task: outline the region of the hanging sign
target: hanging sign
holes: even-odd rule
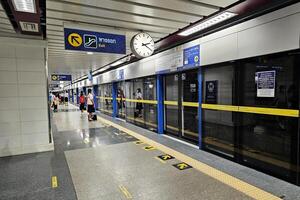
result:
[[[209,104],[217,104],[218,88],[218,81],[216,80],[212,80],[214,81],[206,81],[206,89],[205,102]]]
[[[183,50],[183,67],[192,67],[199,66],[200,64],[200,45],[195,45],[197,46],[194,46],[187,48]]]
[[[71,75],[59,74],[52,74],[51,76],[51,80],[54,81],[72,81],[72,76]]]
[[[125,35],[114,34],[108,33],[96,32],[84,30],[65,28],[64,29],[65,49],[68,50],[86,51],[91,52],[113,53],[116,54],[126,54],[126,39]]]
[[[257,86],[257,97],[275,97],[275,81],[276,71],[262,71],[260,72],[256,72]]]

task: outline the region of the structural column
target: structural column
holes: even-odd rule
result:
[[[202,70],[201,66],[198,70],[198,100],[199,104],[198,109],[198,139],[199,149],[202,149],[202,87],[203,89],[202,84]]]
[[[80,93],[79,95],[79,90],[80,89],[76,88],[76,104],[80,103],[79,102],[79,97]]]
[[[68,102],[71,102],[71,98],[70,100],[71,95],[70,94],[71,90],[68,90]]]
[[[117,117],[118,112],[117,97],[117,87],[118,89],[117,84],[117,82],[113,82],[112,86],[112,90],[113,106],[113,115],[112,115],[114,118]]]
[[[98,95],[98,85],[94,85],[93,88],[94,100],[94,104],[96,111],[98,108],[98,99],[97,101],[98,97],[97,99]]]
[[[163,134],[164,132],[164,91],[163,76],[161,75],[157,75],[157,80],[156,78],[157,84],[156,82],[157,100],[157,114],[158,130],[158,134]]]
[[[71,89],[71,92],[72,96],[71,94],[72,99],[72,103],[74,103],[74,89]]]

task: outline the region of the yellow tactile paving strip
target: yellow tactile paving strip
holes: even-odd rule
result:
[[[115,123],[105,119],[101,117],[98,118],[104,123],[108,124],[120,130],[125,132],[130,135],[152,146],[153,146],[167,154],[169,154],[181,161],[186,163],[190,165],[201,172],[239,191],[255,199],[262,200],[280,200],[280,198],[272,194],[252,185],[234,177],[216,169],[208,165],[198,161],[183,154],[177,151],[163,145],[150,139],[135,132]]]

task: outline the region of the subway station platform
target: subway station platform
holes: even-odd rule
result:
[[[300,199],[300,188],[296,186],[246,167],[200,150],[190,144],[175,140],[166,136],[162,136],[155,133],[127,123],[98,113],[98,121],[87,122],[87,113],[81,114],[77,107],[70,105],[68,106],[61,106],[57,113],[52,113],[53,138],[56,151],[0,158],[0,199],[76,199],[83,200],[108,199],[231,199]]]

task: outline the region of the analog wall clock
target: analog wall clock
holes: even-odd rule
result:
[[[153,38],[147,33],[143,32],[136,34],[131,40],[131,48],[132,52],[136,57],[140,58],[144,58],[152,55],[155,49],[154,42]]]

